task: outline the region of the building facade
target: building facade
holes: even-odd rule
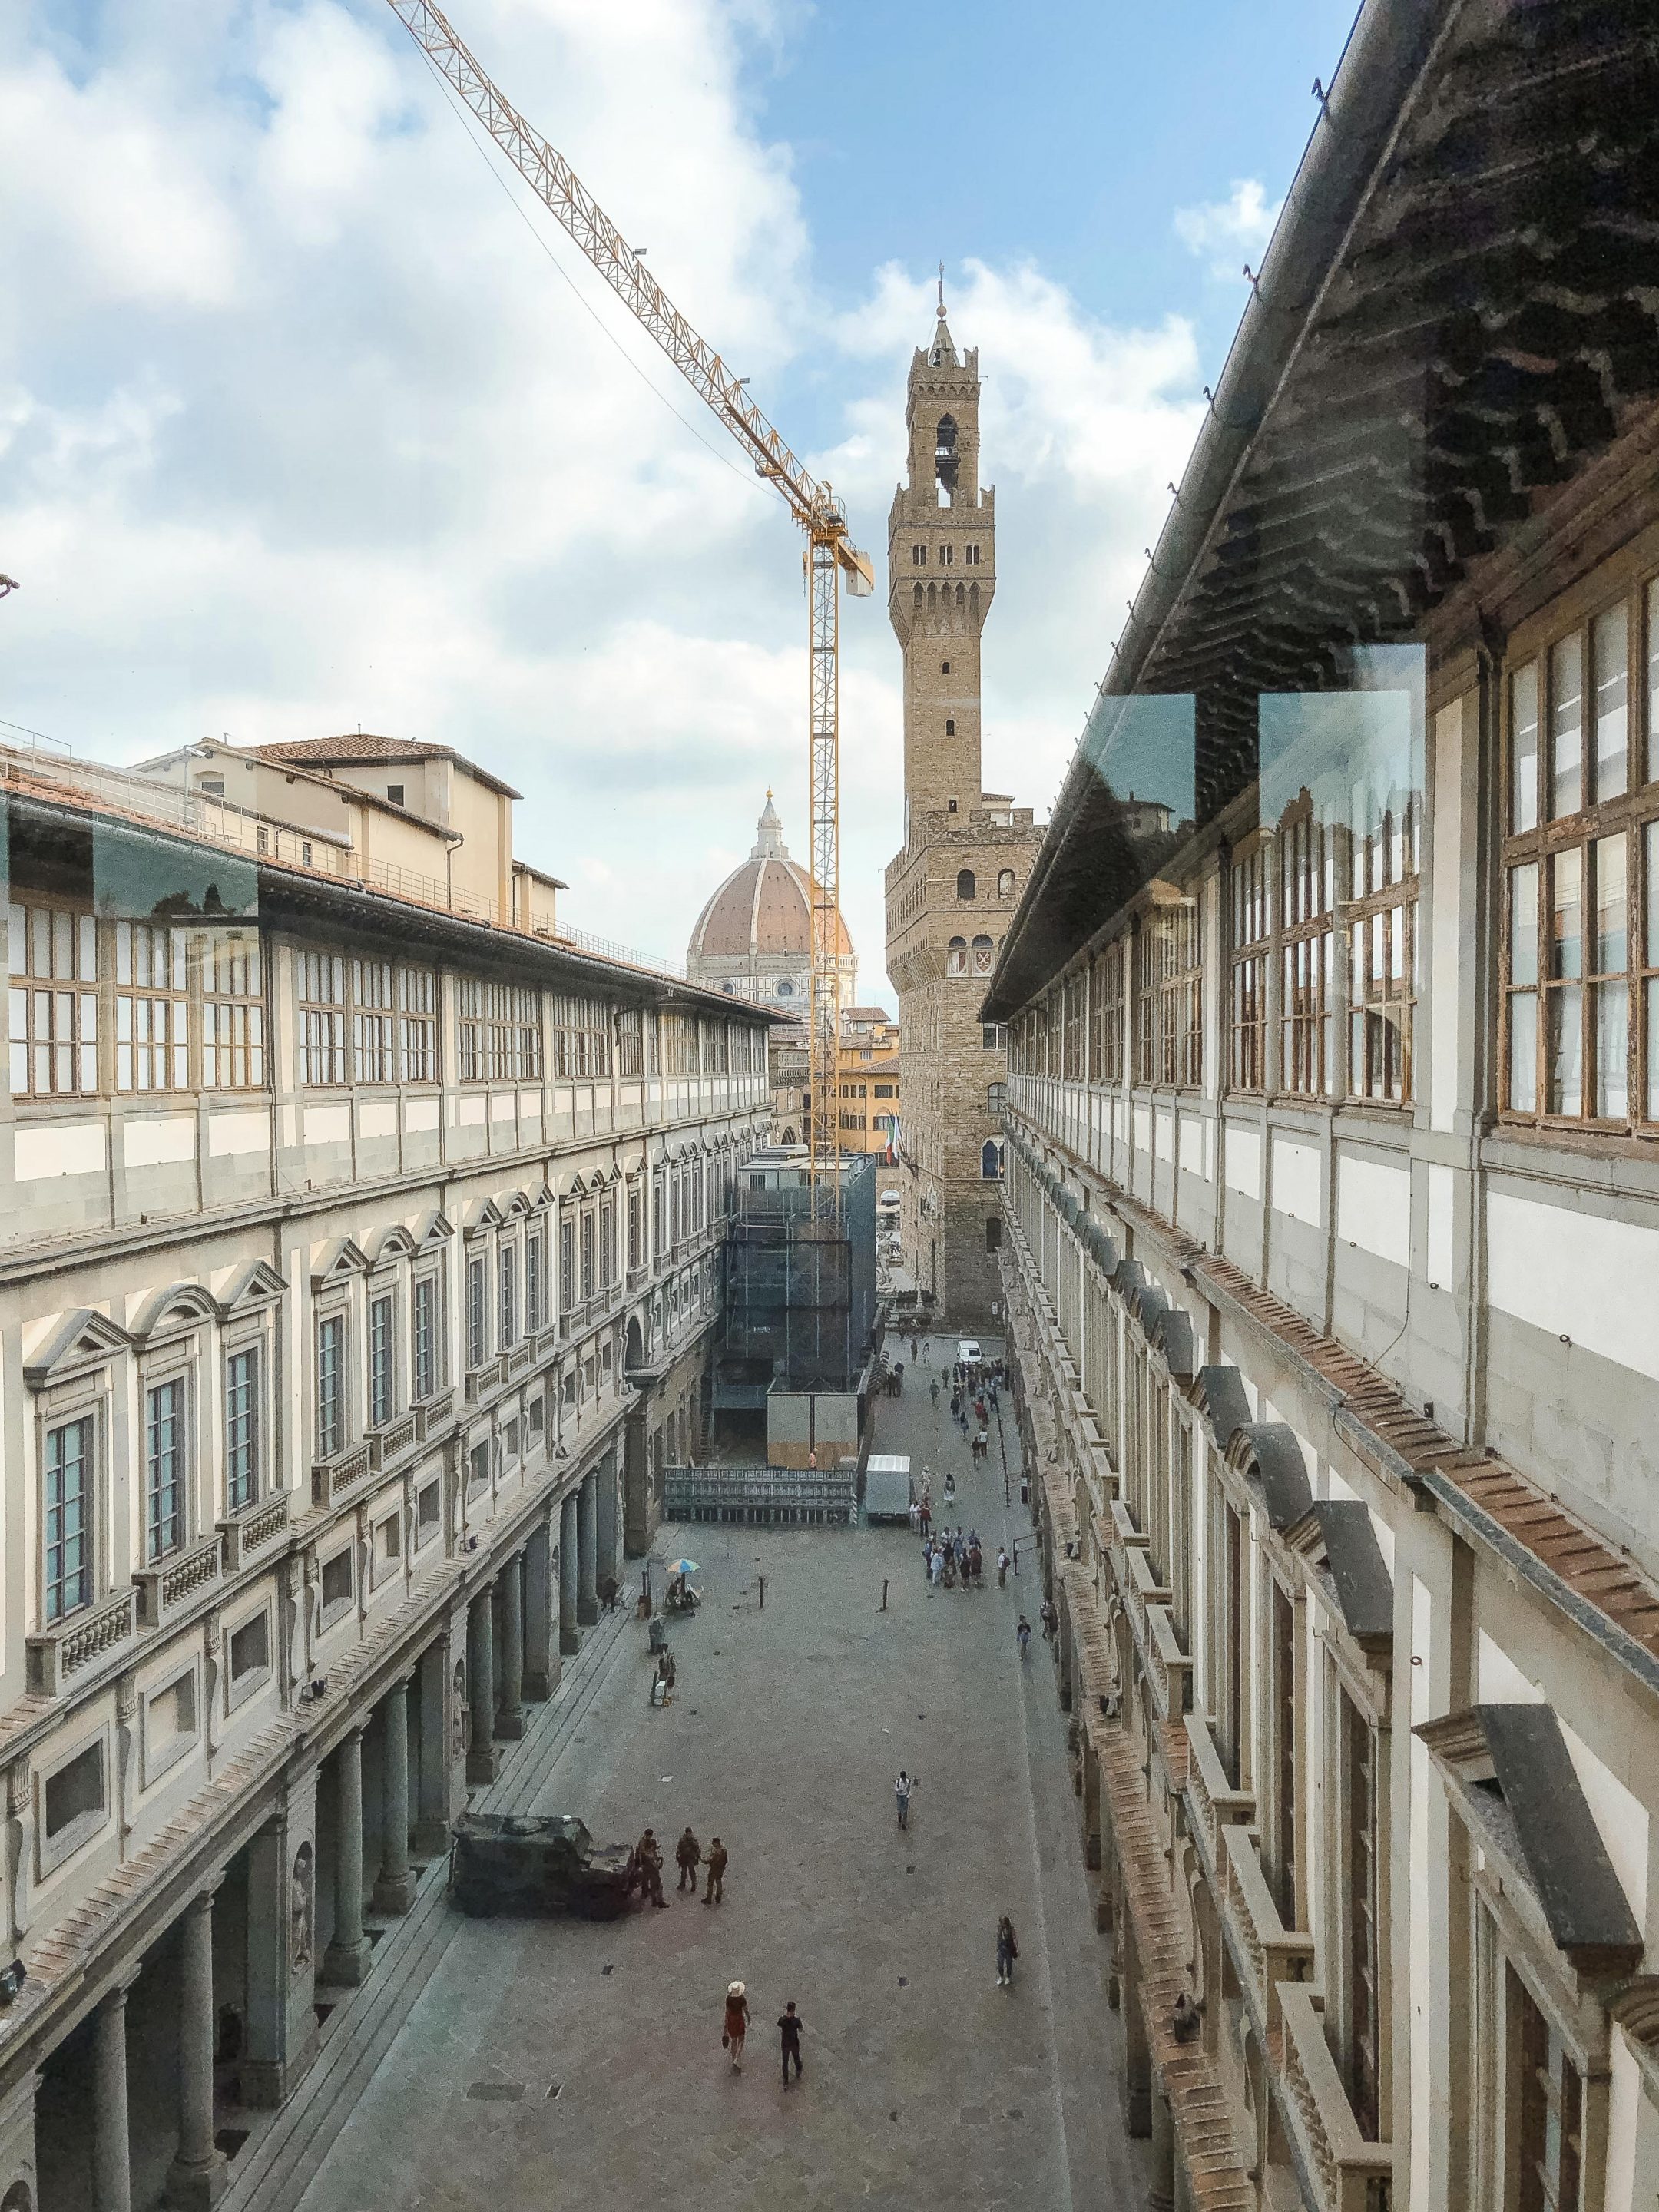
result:
[[[1659,1410],[1659,328],[1634,248],[1657,217],[1647,125],[1597,135],[1592,189],[1576,117],[1652,115],[1659,52],[1641,10],[1367,3],[1361,14],[981,1011],[1011,1029],[1005,1254],[1015,1372],[1105,1971],[1126,2017],[1126,2116],[1154,2145],[1153,2203],[1382,2212],[1634,2212],[1659,2185],[1659,1531],[1650,1464]],[[1595,264],[1594,288],[1563,293],[1559,271]]]
[[[977,1007],[1036,849],[1032,811],[981,790],[981,636],[995,588],[994,491],[980,486],[977,350],[957,356],[941,299],[933,343],[915,353],[908,385],[908,467],[889,514],[890,616],[903,653],[904,844],[885,871],[887,967],[896,989],[906,1078],[902,1137],[902,1251],[919,1292],[940,1316],[964,1328],[991,1328],[1001,1297],[997,1259],[1005,1042],[1000,1025],[980,1022]]]
[[[11,758],[0,763],[9,882],[9,1085],[0,1103],[0,1387],[6,1486],[0,1760],[5,1774],[4,1912],[23,1980],[0,2008],[0,2199],[12,2209],[210,2204],[225,2185],[226,2058],[240,2108],[278,2106],[313,2058],[331,1996],[373,1972],[368,1917],[406,1912],[421,1865],[441,1856],[470,1788],[487,1787],[658,1520],[663,1468],[697,1451],[720,1300],[720,1246],[738,1165],[766,1133],[765,1017],[659,974],[582,956],[552,935],[548,909],[483,920],[466,886],[385,889],[348,835],[331,842],[212,790]],[[508,851],[489,864],[509,901],[520,875]]]

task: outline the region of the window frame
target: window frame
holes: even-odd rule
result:
[[[343,1306],[315,1315],[313,1334],[313,1433],[315,1460],[328,1462],[349,1448],[350,1438],[350,1418],[348,1386],[349,1322]],[[333,1383],[334,1422],[331,1427],[325,1419],[325,1373],[331,1369]],[[335,1343],[337,1351],[325,1370],[325,1342]]]
[[[1522,648],[1506,659],[1498,690],[1502,744],[1497,1111],[1507,1130],[1650,1144],[1659,1136],[1659,576],[1650,562],[1628,567],[1585,600],[1571,618],[1529,623]],[[1595,641],[1600,627],[1616,611],[1623,614],[1625,653],[1619,712],[1624,723],[1622,787],[1602,798],[1593,793],[1601,682]],[[1558,728],[1551,674],[1565,640],[1579,647],[1577,808],[1555,814]],[[1578,1110],[1553,1103],[1551,1003],[1576,1000]],[[1604,1112],[1597,1007],[1615,994],[1623,998],[1623,1112]],[[1622,842],[1623,967],[1601,965],[1600,876],[1612,842]],[[1576,970],[1553,974],[1558,872],[1574,855],[1578,874]],[[1531,1063],[1530,1103],[1516,1104],[1517,1003],[1530,1002],[1526,1055]],[[1528,959],[1517,977],[1517,947],[1524,939],[1516,890],[1523,885],[1530,892],[1533,932]],[[1522,759],[1530,765],[1530,819],[1520,824]],[[1517,708],[1517,690],[1529,678],[1531,722]],[[1530,753],[1517,754],[1522,728],[1530,730]]]
[[[264,1492],[264,1442],[266,1428],[264,1397],[265,1342],[263,1334],[227,1342],[223,1348],[223,1425],[226,1510],[231,1517],[257,1504]],[[235,1441],[236,1414],[232,1411],[239,1386],[232,1382],[233,1370],[244,1358],[252,1362],[248,1405],[246,1455],[246,1496],[237,1497],[239,1447]]]
[[[368,1425],[370,1429],[383,1428],[397,1418],[399,1396],[397,1352],[396,1283],[387,1281],[368,1286],[366,1334]],[[383,1326],[376,1320],[383,1314]]]
[[[13,1098],[31,1101],[95,1097],[100,1093],[100,969],[105,957],[94,915],[62,900],[27,896],[10,899],[9,908],[9,1081]],[[50,1080],[41,1085],[35,1081],[43,1053]],[[44,972],[34,964],[37,949],[45,949],[48,962]],[[59,1082],[60,1055],[67,1055],[68,1082]],[[68,972],[60,974],[58,962],[67,939]],[[44,1015],[44,1032],[35,1026]]]
[[[100,1398],[79,1397],[73,1402],[43,1413],[40,1468],[40,1514],[39,1618],[45,1630],[53,1631],[95,1602],[100,1594],[100,1546],[98,1540],[100,1469],[108,1415]],[[69,1571],[64,1570],[55,1578],[51,1569],[54,1548],[62,1553],[69,1541],[61,1527],[54,1546],[52,1516],[64,1512],[67,1496],[52,1504],[52,1440],[73,1429],[84,1429],[85,1437],[79,1458],[78,1525],[72,1533],[79,1544],[73,1601],[65,1604],[61,1593],[54,1607],[54,1592],[66,1592],[70,1586]]]
[[[146,1374],[142,1377],[140,1405],[143,1441],[143,1503],[141,1548],[146,1568],[176,1555],[186,1547],[191,1534],[191,1417],[189,1366],[177,1362],[165,1370]],[[171,1485],[158,1483],[155,1401],[164,1393],[173,1396]],[[169,1487],[172,1499],[170,1514],[157,1511]],[[173,1530],[170,1541],[157,1540],[169,1518]]]

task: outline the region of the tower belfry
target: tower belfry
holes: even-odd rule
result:
[[[1030,810],[981,790],[981,639],[996,586],[994,493],[980,481],[980,382],[976,348],[959,352],[947,319],[941,265],[935,325],[929,343],[915,350],[907,384],[908,473],[895,494],[889,520],[890,616],[903,655],[903,844],[887,872],[887,965],[898,995],[902,1053],[906,1064],[902,1233],[906,1263],[940,1312],[962,1326],[994,1329],[1000,1289],[994,1245],[1000,1153],[1000,1102],[1006,1063],[1000,1032],[977,1021],[994,958],[1037,846]]]

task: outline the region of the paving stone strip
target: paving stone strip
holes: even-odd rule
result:
[[[319,1983],[319,2000],[332,2006],[319,2057],[295,2093],[242,2149],[222,2202],[222,2212],[289,2212],[312,2180],[461,1924],[445,1900],[447,1859],[438,1859],[423,1869],[410,1912],[394,1920],[368,1922],[375,1941],[373,1972],[362,1987],[349,1990]],[[629,1611],[620,1607],[589,1632],[580,1652],[567,1658],[553,1698],[538,1710],[523,1741],[509,1753],[502,1776],[471,1800],[473,1810],[520,1812],[532,1803],[589,1710],[623,1642]]]

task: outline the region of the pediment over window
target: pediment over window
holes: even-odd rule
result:
[[[1324,1566],[1342,1625],[1355,1644],[1369,1656],[1383,1656],[1392,1651],[1394,1631],[1394,1584],[1380,1547],[1369,1507],[1358,1498],[1316,1500],[1308,1513],[1285,1533],[1291,1546],[1314,1564]]]
[[[416,1250],[423,1253],[447,1248],[454,1235],[453,1226],[441,1211],[434,1209],[422,1215],[414,1225],[411,1234]]]
[[[1250,1421],[1250,1409],[1241,1372],[1237,1367],[1225,1362],[1204,1365],[1198,1372],[1192,1391],[1192,1401],[1204,1419],[1216,1449],[1224,1455],[1237,1431]]]
[[[319,1248],[311,1263],[310,1281],[313,1293],[367,1271],[368,1264],[366,1254],[354,1238],[343,1237],[330,1240]]]
[[[141,1346],[168,1336],[182,1333],[219,1320],[220,1306],[207,1287],[195,1282],[180,1281],[147,1295],[129,1324],[132,1342]]]
[[[362,1241],[368,1267],[378,1270],[400,1258],[413,1257],[417,1249],[415,1238],[402,1223],[393,1223],[374,1231]]]
[[[533,1200],[531,1194],[520,1190],[508,1194],[505,1200],[499,1201],[501,1212],[504,1220],[521,1219],[532,1210]]]
[[[1643,1955],[1642,1935],[1583,1792],[1553,1709],[1544,1703],[1481,1704],[1419,1726],[1413,1733],[1424,1741],[1446,1779],[1467,1824],[1511,1887],[1521,1886],[1540,1913],[1553,1943],[1578,1973],[1592,1976],[1633,1972]]]
[[[1081,1225],[1079,1232],[1086,1249],[1103,1276],[1109,1279],[1114,1276],[1120,1264],[1121,1256],[1115,1243],[1103,1224],[1097,1218],[1090,1217]]]
[[[232,1270],[217,1293],[221,1320],[228,1319],[233,1315],[260,1310],[279,1301],[288,1288],[285,1279],[263,1258],[242,1263]]]
[[[556,1205],[556,1194],[550,1183],[544,1180],[535,1190],[531,1199],[531,1209],[533,1212],[544,1211]]]
[[[463,1235],[470,1239],[501,1225],[504,1218],[500,1209],[492,1199],[486,1197],[471,1201],[462,1211],[461,1225]]]
[[[1161,1355],[1172,1378],[1183,1386],[1191,1380],[1193,1370],[1193,1331],[1189,1317],[1183,1310],[1166,1304],[1164,1310],[1147,1328],[1148,1344]]]
[[[95,1309],[82,1307],[65,1313],[48,1332],[34,1352],[25,1358],[22,1375],[28,1389],[39,1389],[64,1375],[98,1364],[130,1348],[131,1340],[127,1332]]]
[[[1261,1489],[1272,1527],[1281,1533],[1289,1529],[1310,1510],[1313,1501],[1301,1445],[1293,1430],[1286,1423],[1257,1423],[1241,1425],[1230,1441],[1225,1455],[1228,1465]]]

